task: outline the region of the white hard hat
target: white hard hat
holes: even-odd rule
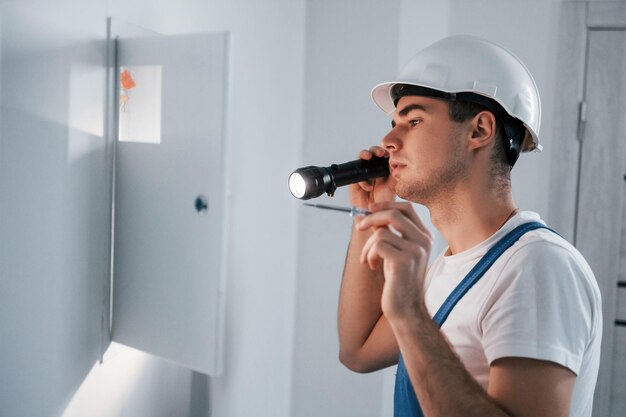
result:
[[[494,111],[488,104],[495,100],[510,117],[520,121],[526,129],[518,146],[523,153],[533,150],[542,150],[538,137],[541,117],[541,107],[538,89],[532,76],[527,68],[516,56],[506,49],[492,42],[472,36],[452,36],[439,41],[417,53],[404,68],[396,81],[382,83],[373,88],[371,95],[375,103],[388,114],[394,113],[397,99],[404,95],[422,95],[438,97],[449,100],[470,101],[477,102]],[[397,94],[406,87],[407,92]]]

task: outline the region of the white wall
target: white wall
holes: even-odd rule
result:
[[[210,407],[214,416],[289,416],[290,402],[296,246],[296,213],[284,184],[301,142],[305,1],[174,1],[68,0],[49,2],[33,0],[2,3],[2,106],[0,154],[0,344],[0,415],[22,417],[82,415],[81,404],[93,404],[89,416],[115,409],[115,415],[150,416],[207,415],[211,387]],[[225,376],[211,380],[153,357],[127,349],[117,352],[117,358],[137,362],[137,383],[128,393],[107,398],[105,394],[128,377],[128,370],[113,361],[91,371],[100,354],[102,297],[107,268],[108,207],[107,186],[107,153],[102,134],[106,16],[111,16],[166,34],[172,33],[232,30],[231,167],[232,213],[228,285]]]

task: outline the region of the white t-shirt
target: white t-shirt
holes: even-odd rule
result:
[[[592,413],[593,395],[599,367],[602,326],[601,298],[595,277],[583,257],[572,245],[550,230],[538,229],[527,233],[502,255],[457,304],[441,328],[468,371],[487,390],[490,364],[496,359],[506,357],[521,357],[552,361],[570,369],[577,375],[570,410],[570,417],[589,417]],[[530,221],[541,221],[538,215],[532,212],[520,212],[509,220],[496,234],[469,250],[450,256],[444,256],[448,248],[434,262],[427,273],[425,301],[429,312],[433,317],[448,296],[491,246],[515,227]]]

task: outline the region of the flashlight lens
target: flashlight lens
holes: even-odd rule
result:
[[[289,178],[289,186],[290,190],[294,197],[301,199],[305,195],[306,189],[306,183],[302,175],[297,172],[293,172]]]

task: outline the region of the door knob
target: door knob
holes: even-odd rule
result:
[[[207,213],[208,209],[208,200],[206,196],[202,194],[200,194],[195,200],[194,206],[199,215],[204,215]]]

